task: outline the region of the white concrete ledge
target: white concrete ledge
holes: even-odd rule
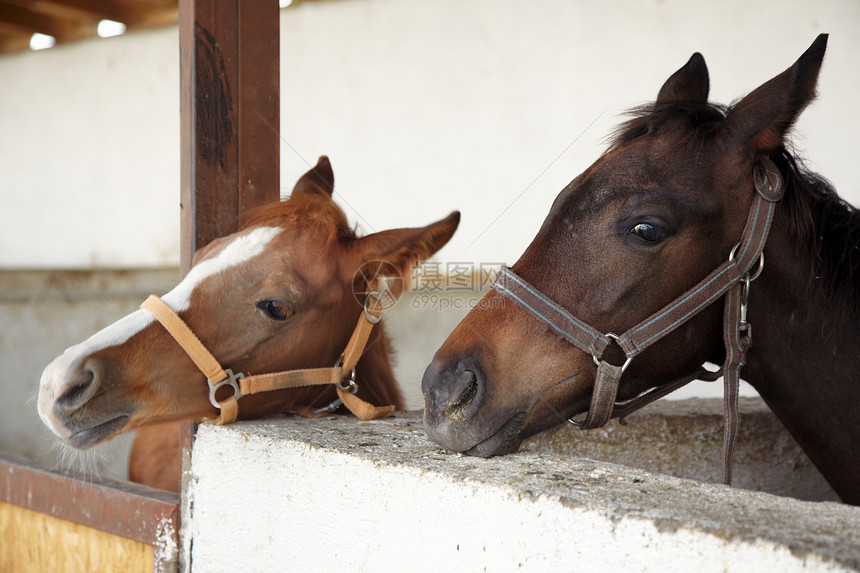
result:
[[[486,461],[443,451],[426,438],[417,412],[375,422],[361,422],[346,416],[309,420],[293,417],[241,423],[226,427],[200,425],[193,453],[183,534],[193,571],[557,571],[853,571],[860,570],[860,509],[832,502],[814,503],[651,473],[641,470],[542,451],[528,451]]]
[[[722,484],[723,399],[660,400],[630,416],[628,424],[611,423],[602,428],[585,431],[568,424],[563,425],[555,431],[539,435],[524,445],[523,449],[531,451],[551,451],[566,457],[574,456],[631,466],[652,472]],[[733,486],[811,501],[839,501],[838,497],[796,442],[760,398],[741,398],[739,403],[741,416],[740,429],[734,453]]]

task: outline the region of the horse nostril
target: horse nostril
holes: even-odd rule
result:
[[[432,419],[439,416],[446,417],[450,420],[464,420],[473,415],[482,402],[485,394],[485,381],[481,365],[476,358],[468,356],[455,361],[449,361],[434,359],[428,367],[421,382],[425,398],[425,415]]]
[[[450,411],[464,408],[474,399],[477,393],[478,386],[476,373],[471,370],[462,370],[453,382],[450,395],[457,398],[447,403],[445,408]]]
[[[56,408],[64,413],[68,414],[72,413],[88,403],[93,397],[98,387],[98,377],[95,370],[88,365],[84,365],[75,373],[74,378],[70,379],[66,386],[67,390],[56,400]]]

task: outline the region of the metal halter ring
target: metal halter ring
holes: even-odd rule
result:
[[[234,374],[230,368],[224,370],[227,377],[214,384],[209,380],[210,391],[209,392],[209,400],[212,405],[220,410],[221,406],[216,399],[216,393],[222,386],[229,386],[233,388],[233,397],[237,399],[237,400],[243,396],[239,388],[238,381],[244,377],[243,373]]]
[[[762,272],[764,267],[764,252],[762,251],[760,255],[758,266],[754,273],[746,272],[749,276],[749,281],[752,281],[758,278]],[[732,248],[729,255],[729,261],[733,261],[740,245],[740,243],[736,243]]]
[[[626,359],[621,368],[621,372],[623,373],[632,361],[632,356],[626,356],[625,352]],[[619,336],[613,333],[606,333],[605,336],[616,343],[618,346]],[[592,348],[592,357],[595,364],[600,367],[602,361],[597,355]]]
[[[335,383],[336,387],[341,390],[352,394],[356,394],[358,390],[357,385],[355,381],[356,377],[356,372],[355,368],[353,368],[348,379],[341,380]],[[341,364],[342,357],[337,360],[334,367],[338,368]]]
[[[363,311],[366,319],[369,323],[374,324],[378,323],[381,319],[383,304],[383,295],[377,291],[369,291],[366,296],[363,307]],[[370,312],[368,307],[368,303],[371,298],[376,300],[378,302],[380,309],[379,315],[375,315]]]

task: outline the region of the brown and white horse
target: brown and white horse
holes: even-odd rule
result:
[[[749,346],[742,371],[844,501],[860,504],[860,266],[860,213],[838,197],[825,180],[805,170],[786,148],[785,135],[813,97],[828,38],[822,34],[792,66],[729,107],[710,104],[708,71],[699,53],[664,83],[654,104],[642,108],[618,131],[609,150],[561,191],[532,243],[485,301],[501,296],[505,304],[482,304],[470,312],[441,346],[423,378],[427,435],[446,448],[481,456],[501,455],[516,450],[524,439],[588,411],[592,419],[596,397],[611,414],[612,405],[696,372],[704,361],[720,363],[735,352],[723,340],[723,299],[706,279],[721,267],[742,275],[750,267],[734,269],[730,253],[755,218],[751,206],[766,205],[773,218],[760,277],[746,288],[748,315],[740,317]],[[621,376],[617,394],[592,392],[600,378],[595,361],[613,376]],[[685,299],[688,292],[714,303],[685,313],[662,311]],[[768,196],[770,186],[785,196]]]
[[[423,228],[394,229],[357,238],[342,210],[332,201],[333,175],[328,159],[324,157],[298,181],[289,200],[265,205],[249,214],[241,230],[201,248],[188,275],[162,299],[186,323],[219,362],[235,371],[253,374],[333,366],[349,340],[364,308],[353,294],[368,288],[359,268],[369,262],[407,277],[410,266],[432,255],[450,239],[459,224],[459,212]],[[210,402],[207,380],[184,351],[148,311],[138,310],[67,350],[46,367],[41,379],[38,409],[43,422],[68,446],[86,448],[129,430],[138,429],[130,461],[130,479],[152,486],[175,490],[179,481],[178,420],[214,418],[219,412]],[[403,409],[403,401],[389,362],[389,344],[381,324],[376,325],[355,368],[359,397],[372,404]],[[239,400],[239,417],[245,419],[329,404],[337,397],[333,385],[290,389],[245,396]]]

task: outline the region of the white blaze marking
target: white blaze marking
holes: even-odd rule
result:
[[[264,249],[283,229],[279,227],[259,227],[245,235],[239,236],[216,254],[194,266],[179,284],[162,298],[174,311],[181,312],[188,309],[190,302],[191,295],[195,288],[207,278],[234,266],[241,264],[262,253]]]
[[[155,320],[148,311],[137,310],[98,332],[83,342],[69,348],[47,366],[41,377],[38,410],[43,421],[60,437],[71,434],[53,415],[53,404],[66,388],[66,373],[78,365],[84,358],[101,349],[122,344]],[[279,227],[259,227],[243,235],[239,236],[216,253],[193,267],[182,281],[161,299],[175,311],[180,312],[188,309],[193,291],[207,278],[248,261],[263,252],[265,248],[283,229]]]

